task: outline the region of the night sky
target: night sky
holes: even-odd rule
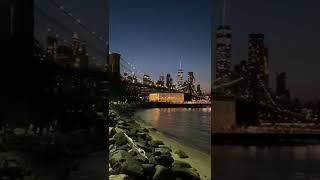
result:
[[[271,79],[272,87],[274,87],[275,72],[287,72],[288,80],[288,85],[291,92],[292,96],[307,100],[314,100],[320,97],[320,70],[320,61],[319,56],[320,48],[319,44],[320,40],[320,25],[319,21],[320,17],[320,1],[316,0],[301,1],[295,0],[240,0],[228,0],[228,22],[232,25],[233,33],[233,54],[232,61],[233,65],[241,60],[247,59],[248,34],[253,32],[265,34],[266,43],[269,48]],[[214,5],[215,7],[215,22],[218,23],[219,4],[217,0]]]
[[[207,92],[210,92],[211,76],[211,11],[210,0],[203,0],[199,1],[191,0],[109,0],[110,13],[109,15],[110,21],[110,35],[110,52],[116,52],[122,54],[123,58],[128,61],[135,64],[141,72],[150,74],[153,81],[158,80],[161,73],[165,75],[169,72],[173,77],[173,81],[176,85],[178,67],[181,59],[184,72],[184,80],[187,80],[187,71],[193,71],[196,79],[196,83],[200,83],[202,88]]]

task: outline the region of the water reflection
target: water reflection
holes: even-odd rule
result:
[[[316,146],[285,146],[263,147],[251,146],[247,147],[241,146],[216,146],[212,147],[213,151],[213,167],[215,167],[213,175],[213,179],[221,180],[228,179],[246,180],[251,179],[268,180],[272,179],[277,180],[287,179],[291,180],[302,179],[320,179],[320,145]]]
[[[155,108],[153,109],[148,109],[137,112],[135,116],[138,116],[146,122],[156,128],[160,131],[170,136],[180,142],[186,145],[191,146],[200,150],[208,153],[210,152],[211,140],[210,141],[211,136],[210,132],[211,124],[211,108]]]

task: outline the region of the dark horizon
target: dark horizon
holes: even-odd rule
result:
[[[320,19],[320,13],[316,8],[320,6],[320,1],[309,1],[305,3],[289,1],[251,1],[247,0],[241,1],[237,1],[227,0],[226,22],[232,26],[232,58],[231,62],[233,66],[243,60],[247,60],[248,46],[248,34],[253,33],[263,33],[265,36],[265,41],[266,45],[269,49],[269,58],[270,82],[269,86],[275,89],[275,73],[286,72],[288,77],[287,84],[293,98],[298,97],[303,101],[312,100],[319,100],[320,85],[319,72],[317,68],[320,67],[320,62],[316,60],[319,56],[318,53],[320,50],[316,43],[320,41],[319,31],[320,25],[312,19]],[[216,1],[215,5],[214,20],[216,25],[221,22],[221,1]],[[212,63],[212,72],[215,73],[215,67]],[[215,32],[215,26],[213,31]]]

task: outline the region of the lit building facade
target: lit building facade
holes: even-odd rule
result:
[[[168,103],[179,104],[184,103],[184,93],[168,93],[165,92],[161,93],[150,93],[149,96],[149,102],[157,102]]]
[[[248,57],[248,69],[252,76],[256,76],[257,79],[263,81],[264,85],[268,87],[269,72],[268,65],[268,50],[265,46],[264,39],[264,34],[249,34],[249,38]]]
[[[216,32],[216,54],[215,52],[216,58],[216,79],[228,79],[231,74],[231,36],[232,30],[231,32],[231,27],[227,25],[221,25],[217,27]]]
[[[249,34],[248,47],[248,86],[250,90],[250,93],[255,100],[259,100],[259,99],[263,98],[264,93],[264,89],[268,89],[268,81],[269,77],[268,64],[268,50],[265,46],[264,39],[264,34]]]
[[[177,79],[178,77],[177,82],[177,86],[178,90],[180,88],[182,88],[184,82],[183,81],[183,71],[182,66],[180,61],[180,66],[177,73]]]

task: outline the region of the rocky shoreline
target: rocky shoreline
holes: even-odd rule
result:
[[[197,170],[188,163],[184,161],[178,160],[173,158],[173,154],[177,154],[181,159],[186,158],[188,159],[188,154],[180,150],[173,152],[171,148],[165,145],[163,141],[153,139],[150,133],[157,130],[153,128],[146,128],[142,126],[132,118],[125,115],[122,112],[111,110],[109,114],[109,179],[112,180],[201,180],[200,176]]]

